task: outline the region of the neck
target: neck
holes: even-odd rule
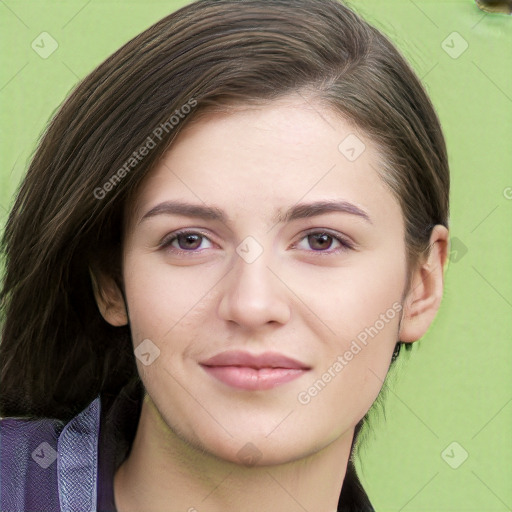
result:
[[[295,512],[309,510],[320,512],[332,512],[336,511],[351,449],[353,430],[342,435],[321,450],[298,459],[280,464],[246,466],[221,459],[188,443],[166,426],[152,403],[147,396],[143,403],[138,428],[129,456],[118,469],[114,478],[114,494],[118,512],[152,511],[181,512],[225,512],[246,510],[249,503],[251,511],[258,512],[277,510],[281,512]]]

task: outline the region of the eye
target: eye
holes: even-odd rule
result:
[[[170,234],[161,244],[161,248],[170,249],[171,251],[182,252],[199,252],[198,249],[207,249],[212,247],[211,241],[203,234],[195,231],[181,231]],[[206,246],[202,246],[204,241],[208,242]]]
[[[315,252],[329,254],[342,252],[348,250],[353,249],[353,245],[342,237],[326,231],[316,231],[307,233],[296,246],[297,248],[307,250],[311,249]]]

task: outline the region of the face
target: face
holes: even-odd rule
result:
[[[150,402],[156,428],[223,459],[238,462],[247,454],[258,464],[277,464],[308,456],[349,435],[377,397],[387,372],[398,333],[406,276],[404,226],[400,206],[378,173],[378,155],[371,141],[338,115],[319,106],[289,97],[263,106],[210,115],[188,126],[141,187],[127,224],[123,262],[125,292],[138,368]]]

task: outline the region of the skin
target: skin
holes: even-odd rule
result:
[[[136,360],[147,393],[132,451],[115,475],[114,489],[118,512],[144,511],[304,511],[332,512],[336,508],[346,469],[354,428],[376,399],[388,371],[395,341],[414,342],[426,332],[441,302],[448,233],[442,225],[432,230],[430,254],[415,269],[407,291],[403,216],[399,204],[377,172],[379,156],[369,139],[334,112],[292,96],[263,105],[212,114],[187,126],[159,164],[145,180],[127,219],[123,264],[126,305],[112,280],[103,275],[97,300],[104,318],[115,326],[130,323],[135,348],[148,338],[161,352],[148,367]],[[229,387],[206,373],[198,363],[229,348],[257,353],[276,351],[306,363],[311,369],[299,378],[269,390],[249,391]],[[274,216],[301,202],[347,201],[367,213],[369,220],[347,212],[331,212],[276,224]],[[224,211],[228,222],[163,213],[142,219],[153,207],[169,200],[212,206]],[[332,366],[361,333],[395,305],[400,311],[336,373]],[[364,142],[366,150],[352,163],[337,149],[341,141],[351,132]],[[250,264],[235,251],[248,235],[259,243],[263,252]],[[313,397],[306,391],[331,368],[331,380]],[[172,233],[185,228],[205,236],[191,239],[172,239]],[[328,231],[353,245],[347,249],[333,237],[319,240],[309,235]],[[238,452],[244,448],[256,456],[252,466],[245,465]],[[298,398],[305,390],[310,402],[301,403]]]

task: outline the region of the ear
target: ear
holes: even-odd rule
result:
[[[95,298],[100,312],[104,319],[110,324],[117,327],[128,325],[128,315],[124,297],[118,285],[112,277],[89,269]]]
[[[414,272],[411,279],[410,286],[405,301],[402,319],[399,334],[399,341],[407,343],[417,341],[425,334],[435,317],[441,302],[444,284],[443,274],[448,252],[448,229],[441,225],[437,225],[433,228],[430,239],[429,252]]]

